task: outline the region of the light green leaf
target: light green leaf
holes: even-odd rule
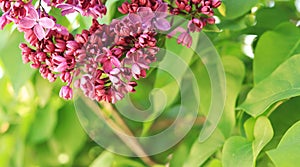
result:
[[[23,34],[15,30],[11,34],[9,29],[7,28],[4,30],[0,31],[0,41],[3,41],[0,47],[0,57],[2,60],[4,67],[4,71],[5,73],[9,78],[11,82],[15,92],[15,94],[17,94],[20,88],[29,80],[32,75],[34,71],[34,70],[29,67],[29,65],[27,65],[23,64],[22,60],[21,51],[18,46],[22,42],[24,42]],[[7,40],[7,33],[9,37]]]
[[[255,118],[252,117],[250,118],[246,121],[245,121],[244,125],[244,129],[247,139],[251,140],[251,142],[254,138],[254,126],[256,121]]]
[[[206,165],[204,166],[206,167],[222,167],[222,162],[218,159],[213,159]]]
[[[188,146],[187,148],[186,144],[181,144],[176,150],[173,154],[172,159],[170,162],[170,165],[168,166],[173,167],[182,167],[184,162],[186,161],[186,159],[188,152]]]
[[[300,95],[300,81],[299,76],[300,70],[299,66],[300,62],[300,55],[295,55],[283,63],[268,77],[255,86],[249,93],[245,101],[239,108],[246,111],[246,112],[254,117],[258,116],[265,112],[270,106],[276,102],[289,98]]]
[[[63,154],[69,157],[69,161],[68,163],[73,161],[73,159],[77,152],[82,148],[84,143],[85,143],[87,137],[86,134],[82,128],[81,124],[80,124],[74,108],[74,106],[69,103],[69,104],[64,106],[63,108],[58,111],[58,123],[55,130],[53,137],[51,140],[52,147],[55,148],[57,153],[62,154]]]
[[[134,159],[130,159],[130,157],[116,156],[115,154],[114,158],[113,167],[126,167],[124,166],[128,167],[126,166],[130,167],[128,166],[133,167],[145,167],[145,165],[144,165],[140,162],[139,162]]]
[[[222,133],[219,129],[216,129],[212,135],[204,142],[199,142],[199,140],[196,140],[193,145],[190,152],[188,157],[186,161],[183,166],[184,167],[196,167],[200,166],[213,154],[220,148],[221,148],[224,143],[225,139]]]
[[[11,158],[13,155],[16,143],[16,139],[13,135],[9,134],[4,134],[6,135],[1,135],[0,140],[1,145],[0,154],[0,166],[10,166],[10,162]]]
[[[56,19],[56,23],[61,25],[67,28],[71,28],[71,24],[70,22],[66,17],[62,16],[61,11],[59,8],[51,8],[50,12],[49,13],[50,15],[55,17]]]
[[[274,134],[271,123],[267,117],[259,117],[256,121],[254,128],[254,140],[252,144],[253,150],[253,156],[254,156],[256,160],[256,158],[260,152],[266,145],[266,144],[270,142]]]
[[[241,88],[242,84],[245,74],[245,68],[243,62],[238,59],[238,58],[230,56],[227,56],[222,58],[222,62],[225,70],[226,76],[226,99],[224,111],[221,119],[218,125],[219,128],[223,133],[226,139],[227,138],[229,137],[235,125],[235,106],[238,95]]]
[[[101,154],[100,155],[100,156],[96,158],[90,166],[91,167],[111,167],[114,160],[114,154],[110,152],[106,151],[105,151]]]
[[[281,167],[295,167],[299,166],[300,152],[300,141],[299,143],[300,135],[300,121],[296,123],[285,133],[285,134],[281,140],[277,148],[273,150],[267,152],[267,153],[276,166]]]
[[[178,45],[177,40],[178,39],[173,38],[171,39],[166,40],[166,50],[168,55],[163,57],[164,58],[160,66],[163,67],[169,71],[167,71],[159,70],[157,73],[155,83],[154,82],[155,88],[159,88],[165,92],[168,100],[166,106],[168,106],[173,103],[176,98],[177,98],[177,94],[179,93],[179,86],[177,82],[175,81],[182,81],[182,77],[186,74],[186,69],[188,68],[194,54],[194,51],[190,48]],[[193,38],[194,44],[198,42],[199,41],[197,41],[199,37],[197,35],[193,34],[194,40]],[[175,56],[176,59],[171,58]],[[176,64],[176,67],[173,65]],[[178,62],[180,63],[176,63],[176,61]],[[165,59],[168,58],[168,60]]]
[[[51,83],[49,83],[49,81],[41,77],[37,77],[36,80],[35,86],[37,95],[39,99],[38,102],[39,100],[39,104],[42,108],[43,107],[46,105],[50,98],[52,94],[52,88],[53,88]]]
[[[251,142],[244,138],[240,136],[235,136],[230,138],[225,142],[222,153],[223,153],[222,157],[222,161],[223,167],[231,167],[235,166],[240,167],[250,167],[254,166],[253,155],[252,142]]]
[[[267,117],[260,117],[256,119],[252,118],[248,119],[244,125],[247,136],[251,136],[247,139],[240,136],[231,137],[227,140],[224,145],[223,150],[223,163],[224,167],[237,166],[250,167],[255,165],[257,157],[261,151],[272,138],[273,136],[273,130],[270,122]]]
[[[258,0],[238,0],[240,1],[234,0],[223,0],[222,2],[224,3],[225,7],[221,8],[223,11],[221,12],[226,18],[227,19],[234,19],[239,17],[245,14],[251,10],[251,8],[257,4]]]
[[[45,108],[41,109],[38,110],[36,114],[35,119],[30,129],[29,137],[29,141],[35,143],[43,142],[44,141],[50,138],[55,128],[57,121],[57,110],[61,107],[62,103],[60,99],[56,98],[52,98],[52,99]]]
[[[106,1],[105,5],[107,9],[107,14],[100,19],[100,23],[103,24],[109,24],[112,20],[115,13],[117,9],[116,4],[119,1],[117,0],[109,0],[107,1]]]
[[[290,57],[300,52],[300,29],[295,26],[296,25],[289,22],[288,23],[284,23],[278,26],[275,30],[264,33],[258,42],[255,51],[254,64],[253,62],[254,81],[256,84],[260,82],[270,75],[278,66]]]

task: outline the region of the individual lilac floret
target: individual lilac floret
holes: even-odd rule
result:
[[[66,15],[71,13],[78,12],[82,15],[85,16],[91,16],[96,19],[96,18],[101,17],[106,14],[107,10],[106,8],[100,0],[70,0],[66,1],[53,1],[51,2],[47,1],[47,3],[49,6],[53,6],[62,9],[62,15]]]
[[[180,34],[177,40],[178,44],[181,44],[190,48],[192,44],[192,39],[191,35],[187,32],[184,32]]]
[[[131,13],[129,14],[129,18],[134,22],[139,22],[143,23],[144,28],[146,26],[152,25],[157,29],[163,31],[168,31],[170,28],[171,27],[169,21],[167,20],[166,19],[168,7],[167,8],[167,3],[159,3],[159,4],[158,8],[154,11],[152,11],[152,9],[148,7],[141,7],[137,9],[137,13]]]
[[[31,7],[28,11],[28,15],[22,19],[20,21],[18,25],[20,28],[24,29],[32,29],[33,27],[33,31],[36,36],[39,40],[42,40],[44,38],[45,38],[49,31],[49,29],[53,28],[55,26],[55,22],[51,19],[47,17],[40,17],[39,14],[36,9],[32,8]],[[23,30],[25,31],[27,30]]]
[[[68,100],[72,99],[73,95],[73,90],[68,86],[63,86],[60,91],[59,96],[63,98]]]
[[[24,2],[20,0],[10,1],[12,0],[0,0],[0,7],[3,12],[2,16],[0,18],[0,29],[2,29],[8,24],[12,22],[13,22],[16,24],[18,24],[20,20],[27,16],[27,14],[30,8],[33,8],[31,1],[25,2]]]

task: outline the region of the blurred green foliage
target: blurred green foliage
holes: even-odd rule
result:
[[[202,123],[196,125],[182,141],[172,148],[163,153],[150,157],[157,163],[156,167],[169,165],[171,167],[195,167],[199,166],[212,167],[249,167],[253,166],[264,167],[297,167],[300,156],[299,146],[300,130],[300,100],[299,95],[300,79],[300,29],[295,24],[299,24],[300,14],[296,7],[296,0],[277,1],[271,0],[223,0],[222,6],[216,13],[221,22],[217,24],[220,32],[206,31],[207,34],[221,56],[226,76],[226,103],[223,116],[214,133],[205,142],[199,143],[198,138]],[[76,114],[72,101],[65,101],[57,97],[61,83],[50,84],[40,76],[38,72],[23,64],[18,44],[24,40],[23,35],[14,30],[13,25],[9,25],[0,33],[0,167],[62,166],[121,167],[140,167],[147,166],[141,159],[121,156],[106,151],[90,139],[81,126]],[[163,89],[168,99],[166,114],[173,114],[180,103],[179,89],[174,79],[163,72],[152,70],[147,78],[139,81],[136,94],[130,95],[138,107],[145,108],[150,107],[149,93],[154,87]],[[199,118],[206,117],[209,110],[211,98],[210,94],[211,90],[210,80],[206,69],[201,60],[194,56],[194,52],[189,49],[179,46],[174,39],[166,39],[165,48],[176,53],[188,64],[197,77],[200,99]],[[89,26],[91,20],[77,16],[74,24],[60,15],[58,9],[50,12],[57,18],[58,22],[69,28],[77,24],[81,24],[73,33],[79,32]],[[134,129],[142,135],[149,134],[156,121],[139,124],[126,120],[130,127]],[[115,9],[120,1],[107,1],[109,14],[101,21],[107,24],[111,19],[121,15]],[[255,37],[249,41],[249,36]],[[298,0],[298,10],[300,5]]]

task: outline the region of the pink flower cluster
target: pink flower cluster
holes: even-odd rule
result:
[[[208,24],[215,24],[214,13],[213,8],[218,8],[221,4],[221,0],[175,0],[175,6],[172,2],[166,6],[166,11],[169,10],[170,14],[175,15],[179,15],[183,16],[187,19],[190,20],[188,24],[187,30],[179,27],[174,30],[174,32],[172,32],[167,36],[173,36],[178,32],[182,33],[178,37],[177,43],[190,47],[192,44],[192,38],[189,32],[199,32]],[[138,9],[142,7],[148,7],[155,11],[158,9],[159,4],[164,3],[163,0],[131,0],[131,2],[127,1],[123,3],[121,7],[118,8],[119,12],[125,14],[130,13],[134,13],[138,12]]]
[[[83,16],[89,16],[93,17],[93,22],[89,30],[83,30],[82,33],[74,36],[64,27],[56,23],[56,19],[48,14],[41,5],[41,0],[37,8],[34,7],[31,0],[27,2],[20,0],[0,0],[0,7],[3,13],[0,19],[0,28],[2,29],[8,24],[12,22],[15,24],[20,32],[24,32],[24,37],[27,42],[19,45],[22,51],[22,58],[24,63],[30,63],[31,67],[39,70],[42,77],[53,83],[58,77],[63,82],[67,84],[60,89],[60,96],[65,99],[71,99],[73,96],[72,82],[76,88],[80,88],[86,96],[93,100],[110,102],[114,103],[122,99],[128,92],[134,92],[137,85],[135,81],[146,76],[146,72],[152,62],[156,61],[156,55],[159,50],[157,46],[157,31],[165,32],[169,31],[172,25],[167,19],[168,10],[172,14],[184,14],[189,17],[192,17],[188,25],[188,30],[179,27],[168,34],[171,35],[179,31],[181,32],[178,38],[178,42],[190,47],[192,40],[189,32],[200,31],[206,23],[214,24],[212,8],[220,6],[220,1],[216,0],[193,0],[189,1],[181,0],[176,0],[176,9],[161,0],[134,0],[123,3],[119,10],[122,14],[129,14],[120,20],[113,20],[110,25],[102,25],[98,23],[97,18],[102,17],[106,12],[106,8],[100,0],[44,0],[47,5],[61,9],[63,15],[75,12],[79,12]]]
[[[127,1],[122,4],[121,7],[118,8],[119,12],[123,13],[121,14],[136,13],[139,8],[142,7],[147,7],[151,9],[153,10],[151,11],[156,11],[156,10],[160,5],[163,2],[160,0],[131,0],[130,4],[128,1]]]
[[[149,69],[149,65],[156,60],[156,55],[158,51],[158,47],[156,45],[156,28],[157,24],[152,24],[152,20],[157,19],[150,8],[141,8],[138,14],[132,14],[127,16],[120,20],[113,20],[112,24],[108,25],[100,25],[94,20],[92,31],[88,32],[84,31],[82,36],[76,36],[75,40],[83,46],[78,52],[76,61],[80,71],[80,75],[79,79],[75,81],[75,86],[81,88],[86,96],[92,99],[99,101],[103,100],[114,103],[123,98],[127,93],[135,91],[134,87],[137,85],[133,78],[137,80],[146,76],[146,70]],[[89,36],[88,41],[85,37]]]
[[[172,8],[171,7],[170,12],[175,15],[179,15],[179,14],[187,16],[191,19],[188,26],[188,30],[194,32],[198,32],[202,30],[207,24],[213,24],[215,23],[214,14],[213,8],[217,8],[221,5],[221,1],[219,0],[176,0],[175,2],[177,7]]]
[[[102,0],[44,0],[48,5],[62,9],[62,14],[63,16],[71,13],[78,12],[83,16],[91,16],[96,19],[96,18],[101,17],[106,14],[107,10],[105,6],[101,1]]]
[[[76,63],[72,50],[67,47],[71,45],[70,41],[73,40],[73,36],[69,33],[67,29],[56,23],[56,19],[54,17],[50,16],[40,7],[37,9],[33,7],[31,0],[26,3],[20,0],[1,0],[0,2],[1,8],[4,13],[0,18],[0,26],[2,30],[9,22],[14,22],[20,32],[24,32],[24,38],[29,43],[29,47],[26,43],[19,44],[22,51],[22,58],[24,63],[31,63],[31,67],[39,70],[43,78],[47,79],[51,82],[53,82],[59,77],[64,82],[68,84],[62,88],[60,94],[63,98],[68,99],[72,98],[72,91],[70,87],[72,80],[72,75]]]

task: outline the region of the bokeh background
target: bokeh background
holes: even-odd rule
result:
[[[254,94],[254,99],[266,99],[271,98],[266,109],[256,108],[257,104],[251,98],[243,108],[249,111],[246,113],[236,108],[245,101],[250,90],[255,88],[259,80],[263,80],[267,73],[273,72],[272,63],[278,66],[286,60],[300,52],[300,31],[299,27],[300,11],[300,0],[295,0],[224,0],[220,10],[216,11],[217,21],[217,28],[204,31],[220,54],[225,69],[227,82],[227,98],[224,112],[226,113],[210,141],[203,144],[198,144],[197,138],[210,105],[210,81],[206,70],[201,60],[193,56],[193,51],[177,44],[175,39],[167,39],[165,47],[175,52],[188,63],[193,71],[197,76],[199,91],[201,98],[199,112],[199,117],[195,123],[194,127],[182,141],[167,151],[151,157],[156,162],[161,166],[182,167],[207,166],[211,167],[230,166],[238,164],[243,167],[252,166],[296,166],[299,159],[299,123],[295,124],[300,118],[299,110],[300,106],[299,89],[299,65],[291,62],[298,62],[297,56],[282,67],[275,77],[265,81],[272,84],[267,84],[258,88]],[[47,167],[66,166],[83,167],[87,166],[98,167],[112,166],[117,167],[141,167],[146,166],[141,159],[121,156],[108,152],[90,139],[81,126],[72,101],[66,101],[59,98],[58,94],[62,83],[58,82],[50,83],[42,78],[37,71],[22,63],[21,51],[18,47],[20,42],[24,42],[23,35],[17,31],[13,25],[8,25],[4,30],[0,31],[0,167]],[[148,77],[139,81],[136,94],[131,97],[138,107],[146,108],[150,105],[149,92],[156,86],[165,87],[165,93],[175,98],[169,102],[166,112],[171,113],[180,103],[180,97],[173,88],[174,82],[169,75],[161,73],[157,74],[155,70],[150,72]],[[59,9],[53,9],[49,12],[56,17],[59,23],[78,33],[83,29],[88,28],[91,22],[91,18],[84,18],[78,15],[71,15],[66,18],[61,16]],[[120,16],[116,9],[123,1],[112,0],[107,2],[109,14],[100,22],[107,23],[112,19]],[[144,125],[128,121],[129,126],[138,133],[151,128]],[[269,89],[279,91],[286,90],[292,92],[275,96],[268,96]],[[152,129],[168,126],[172,120],[166,120],[161,116],[162,123]],[[285,87],[285,82],[288,78],[294,82],[295,89]],[[269,153],[268,151],[277,148],[280,140],[284,149]],[[282,137],[292,126],[296,128],[284,138]],[[258,138],[263,148],[255,143]],[[255,119],[260,115],[265,116],[260,119]],[[282,141],[286,138],[290,141]]]

